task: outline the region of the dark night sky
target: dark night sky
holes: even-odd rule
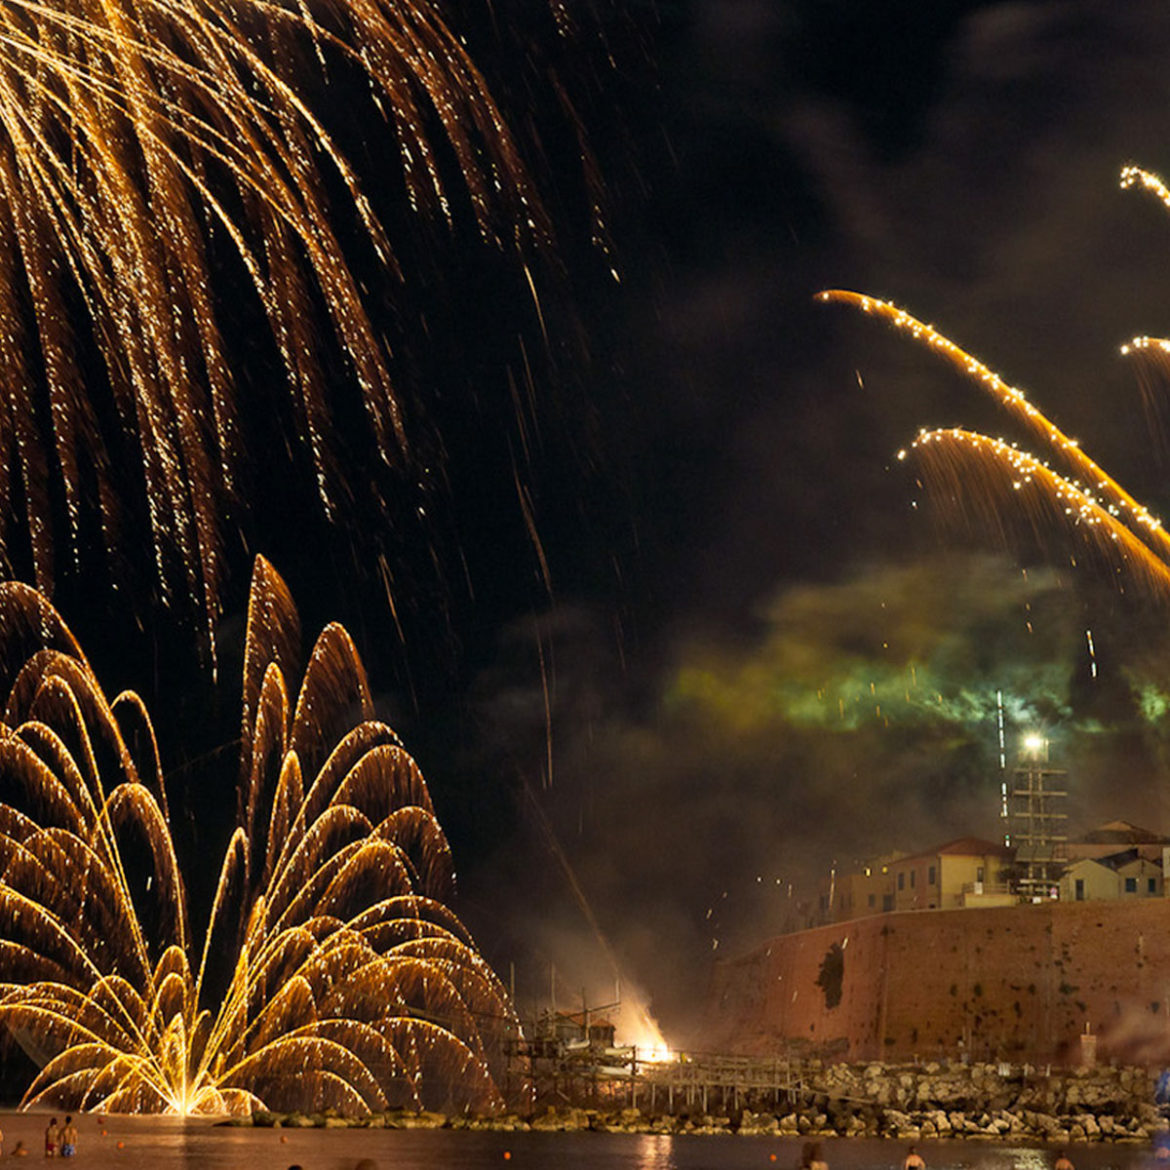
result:
[[[1162,291],[1170,218],[1151,198],[1117,189],[1124,162],[1170,171],[1170,12],[1157,2],[1113,6],[1097,0],[864,4],[842,0],[661,0],[627,5],[601,22],[618,66],[609,68],[586,21],[576,47],[555,46],[601,168],[620,284],[609,278],[610,257],[586,243],[578,152],[547,96],[503,70],[504,102],[530,137],[558,228],[558,250],[536,262],[549,340],[544,343],[517,265],[449,245],[430,258],[432,235],[413,227],[414,279],[383,294],[399,370],[420,401],[420,448],[443,473],[421,487],[408,476],[382,478],[390,521],[376,532],[360,493],[341,525],[326,527],[272,440],[253,443],[254,508],[240,518],[218,689],[196,661],[184,616],[106,607],[101,588],[68,580],[57,595],[110,689],[133,684],[148,694],[190,841],[207,845],[220,829],[206,810],[231,781],[238,649],[248,552],[266,552],[289,582],[309,632],[337,617],[355,633],[383,706],[422,765],[460,866],[461,912],[498,968],[515,961],[522,1008],[547,988],[550,962],[564,987],[604,998],[614,979],[597,930],[675,1039],[689,1035],[710,961],[760,940],[786,923],[789,886],[871,852],[923,848],[956,835],[997,833],[993,695],[1001,687],[1017,725],[1043,720],[1072,779],[1074,825],[1120,816],[1170,829],[1164,798],[1163,606],[1070,569],[1067,544],[1006,553],[982,534],[944,529],[894,453],[923,425],[1006,426],[974,389],[876,322],[811,299],[824,286],[885,295],[927,319],[1024,389],[1142,499],[1164,511],[1166,478],[1133,375],[1116,352],[1133,334],[1165,330]],[[407,645],[398,640],[375,563],[383,552],[398,581]],[[517,497],[525,489],[552,579],[548,590]],[[508,376],[523,397],[527,358],[535,403],[516,412]],[[1085,629],[1093,629],[1099,676],[1090,678]],[[344,452],[360,467],[360,439]]]
[[[983,533],[947,530],[893,455],[924,424],[1004,430],[1005,420],[967,384],[879,324],[810,299],[825,285],[871,290],[920,313],[1018,384],[1155,508],[1165,477],[1134,377],[1116,352],[1136,332],[1158,332],[1159,251],[1170,244],[1170,223],[1153,200],[1117,190],[1122,163],[1167,166],[1160,50],[1170,39],[1170,19],[1154,5],[989,4],[877,6],[746,3],[673,7],[657,50],[666,156],[643,126],[650,199],[622,203],[618,246],[625,270],[616,341],[628,404],[617,416],[638,544],[624,557],[626,645],[612,644],[612,610],[599,595],[563,584],[553,615],[511,624],[503,649],[473,690],[487,716],[478,751],[525,775],[629,976],[647,988],[672,1035],[685,1037],[710,959],[755,943],[788,920],[787,884],[890,848],[916,849],[969,832],[997,835],[994,694],[1002,688],[1015,726],[1048,726],[1057,758],[1070,769],[1074,828],[1118,816],[1163,829],[1163,726],[1137,713],[1158,710],[1163,608],[1069,568],[1070,547],[1056,540],[1006,553]],[[465,871],[465,893],[500,917],[569,971],[605,971],[589,927],[556,878],[532,882],[544,830],[529,804],[521,838],[506,830],[492,864]],[[551,783],[544,776],[547,734],[532,642],[543,637],[556,649]],[[1099,673],[1092,679],[1085,630],[1092,629]]]

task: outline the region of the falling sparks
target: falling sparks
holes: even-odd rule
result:
[[[148,714],[133,691],[108,701],[81,649],[51,605],[27,585],[0,585],[0,640],[11,675],[0,738],[0,771],[6,798],[0,805],[0,1020],[43,1065],[23,1098],[27,1106],[188,1114],[331,1106],[351,1114],[438,1100],[491,1110],[502,1103],[496,1082],[503,1033],[516,1025],[507,994],[443,899],[452,887],[450,853],[419,770],[389,727],[375,719],[364,670],[346,630],[330,624],[316,640],[298,692],[291,689],[298,634],[295,611],[282,579],[260,559],[253,580],[246,636],[239,819],[224,858],[207,930],[198,950],[171,835],[164,782]],[[212,972],[226,964],[223,995],[211,992]],[[145,884],[136,876],[145,843],[151,868]]]
[[[211,638],[220,606],[223,511],[238,499],[239,423],[232,368],[223,334],[222,285],[229,284],[233,302],[249,289],[279,354],[322,504],[332,515],[340,486],[331,454],[332,417],[315,318],[324,317],[357,385],[376,444],[388,462],[403,452],[407,441],[400,400],[358,282],[347,266],[324,190],[336,187],[380,264],[397,272],[394,253],[348,160],[307,102],[301,83],[313,69],[358,70],[394,136],[408,203],[453,225],[462,201],[483,238],[507,247],[547,238],[547,224],[509,131],[477,68],[434,0],[330,0],[314,6],[294,0],[53,0],[0,0],[0,509],[0,552],[9,562],[26,530],[37,587],[47,592],[55,571],[54,510],[62,500],[73,548],[92,509],[109,552],[117,545],[117,496],[111,428],[122,430],[138,451],[157,574],[167,596],[183,589],[200,602]]]
[[[994,398],[1060,461],[1061,471],[1005,440],[957,428],[922,430],[911,447],[923,466],[927,487],[970,519],[1005,536],[1005,516],[1022,514],[1038,534],[1055,521],[1077,536],[1114,573],[1122,573],[1162,591],[1170,587],[1170,538],[1160,520],[1081,450],[1079,443],[1061,430],[1029,401],[1026,395],[933,328],[892,303],[851,291],[827,290],[817,295],[824,302],[848,304],[885,321],[947,360]],[[1121,348],[1123,353],[1170,370],[1170,341],[1140,336]],[[1170,191],[1158,177],[1130,165],[1121,172],[1122,188],[1139,187],[1153,194],[1170,210]],[[1092,678],[1098,677],[1091,630],[1086,632]],[[1009,512],[1004,506],[1013,496],[1016,507]],[[910,452],[901,450],[896,457],[904,461]]]

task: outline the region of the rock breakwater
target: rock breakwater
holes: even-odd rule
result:
[[[630,1106],[552,1107],[493,1116],[397,1111],[346,1119],[330,1112],[315,1114],[255,1114],[232,1124],[280,1126],[483,1129],[506,1131],[607,1132],[678,1134],[769,1134],[785,1137],[887,1137],[905,1141],[940,1139],[1149,1143],[1169,1126],[1153,1102],[1155,1074],[1137,1067],[1061,1070],[988,1064],[854,1065],[805,1063],[781,1100],[765,1102],[748,1098],[710,1113],[678,1108],[669,1113]]]
[[[1107,1067],[1075,1070],[974,1063],[895,1065],[874,1063],[859,1065],[833,1064],[803,1069],[800,1081],[802,1106],[778,1118],[779,1131],[829,1135],[890,1136],[908,1140],[939,1138],[1010,1138],[1015,1140],[1148,1142],[1168,1127],[1154,1103],[1155,1074],[1142,1067]]]

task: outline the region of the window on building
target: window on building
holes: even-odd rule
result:
[[[868,896],[868,908],[875,908],[875,894],[871,892]]]
[[[928,885],[934,886],[936,880],[936,867],[932,864],[928,869]]]
[[[884,894],[882,908],[884,912],[888,912],[894,910],[894,896],[891,894]]]
[[[915,889],[916,881],[916,871],[910,871],[910,887]]]
[[[1157,893],[1157,881],[1156,877],[1149,877],[1147,880],[1147,890],[1148,894],[1153,895]]]
[[[980,883],[984,881],[984,866],[978,866],[976,872],[976,881]]]
[[[1125,880],[1125,893],[1136,893],[1137,885],[1137,879],[1134,877],[1127,877]]]
[[[1085,898],[1084,879],[1078,878],[1075,881],[1075,901],[1083,901]]]
[[[903,890],[905,887],[905,872],[900,872],[897,877],[897,885],[899,890]]]

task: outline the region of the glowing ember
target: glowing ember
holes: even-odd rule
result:
[[[1170,538],[1160,520],[1120,485],[1014,387],[937,331],[889,302],[849,291],[829,290],[818,295],[821,301],[849,304],[885,320],[951,362],[997,400],[1055,454],[1066,470],[1061,472],[1005,441],[958,428],[921,431],[912,447],[935,494],[963,509],[964,515],[995,531],[1004,532],[1008,501],[1039,531],[1053,523],[1065,527],[1112,571],[1124,570],[1135,580],[1164,591],[1170,584]],[[1170,370],[1170,340],[1139,337],[1122,348],[1122,353],[1164,371]],[[1159,178],[1132,166],[1122,170],[1121,185],[1150,191],[1170,209],[1170,192]]]
[[[298,690],[291,689],[300,630],[285,583],[265,561],[257,560],[249,607],[245,656],[239,817],[222,866],[209,926],[196,951],[153,731],[141,699],[127,691],[108,701],[76,641],[50,603],[26,585],[0,585],[0,661],[7,698],[0,742],[0,1018],[43,1063],[23,1103],[75,1109],[196,1113],[332,1106],[349,1113],[450,1101],[488,1110],[501,1104],[496,1080],[502,1035],[516,1025],[507,994],[443,899],[453,884],[449,851],[418,768],[388,726],[375,719],[365,672],[346,630],[330,624],[317,639]],[[220,968],[227,991],[215,996],[209,985]]]

